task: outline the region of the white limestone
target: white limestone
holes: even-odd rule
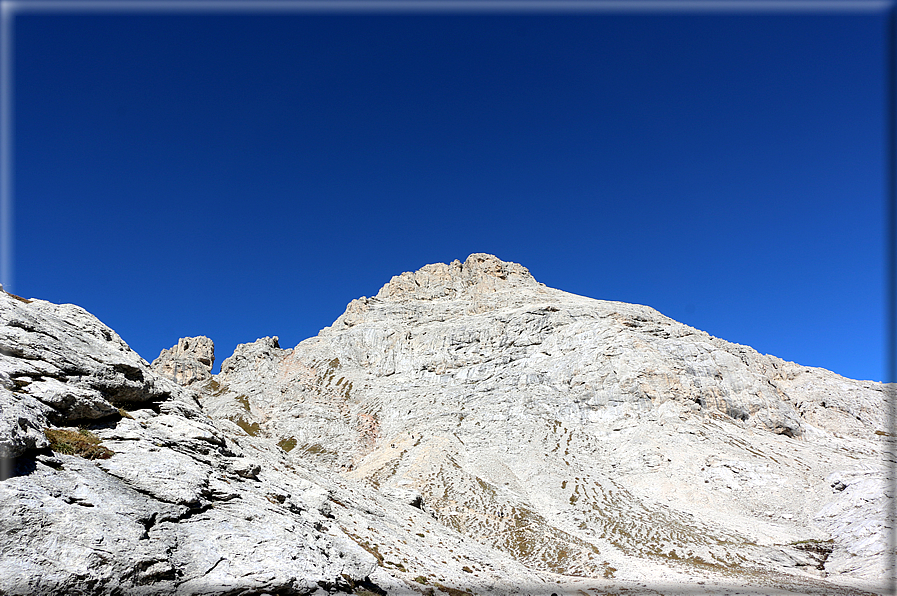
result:
[[[354,300],[332,326],[292,349],[282,349],[276,336],[240,346],[213,376],[214,347],[208,338],[185,338],[149,366],[109,329],[78,306],[23,301],[0,292],[0,456],[6,464],[0,486],[0,592],[11,594],[303,594],[385,592],[392,594],[571,594],[575,593],[844,594],[882,593],[893,559],[887,544],[889,492],[883,461],[894,458],[885,418],[886,387],[783,361],[675,322],[648,307],[589,299],[543,286],[522,266],[477,253],[463,263],[437,264],[395,277],[373,297]],[[49,451],[44,429],[89,426],[114,455],[93,461]]]

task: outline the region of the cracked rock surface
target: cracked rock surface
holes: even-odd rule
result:
[[[890,500],[885,463],[895,458],[885,419],[886,387],[783,361],[673,321],[649,307],[589,299],[543,286],[521,265],[476,253],[462,263],[436,264],[394,277],[373,297],[354,300],[332,326],[289,350],[272,336],[238,347],[213,376],[214,346],[209,338],[184,338],[149,365],[107,327],[80,307],[0,296],[0,594],[452,594],[673,593],[880,594],[894,559],[886,540]],[[49,448],[48,427],[96,437],[113,454],[93,461]]]
[[[157,374],[112,331],[80,308],[37,301],[27,303],[0,292],[0,380],[0,443],[3,447],[3,478],[0,482],[0,594],[306,594],[353,590],[353,586],[404,586],[378,567],[375,531],[392,537],[417,538],[410,530],[408,518],[431,518],[412,506],[383,499],[372,488],[317,473],[307,463],[290,460],[281,448],[248,436],[234,423],[214,421],[204,413],[194,393]],[[76,429],[87,426],[114,455],[95,460],[50,451],[44,428]],[[483,548],[482,557],[511,569],[497,578],[527,577],[527,570],[511,560],[489,555]],[[463,537],[434,525],[434,532],[450,545],[463,544]],[[436,550],[431,556],[448,556]]]

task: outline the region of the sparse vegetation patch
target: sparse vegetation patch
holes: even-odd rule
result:
[[[246,412],[250,412],[251,411],[249,402],[247,396],[242,394],[235,397],[236,401],[240,403]]]
[[[44,433],[49,441],[52,450],[59,453],[79,456],[90,460],[99,459],[107,459],[115,453],[101,444],[101,440],[88,430],[82,429],[75,431],[60,429],[45,429]]]
[[[249,435],[254,437],[259,435],[260,430],[260,425],[256,422],[250,423],[241,417],[230,417],[229,419],[234,422]]]
[[[17,295],[7,292],[4,291],[7,295],[17,300],[26,304],[28,304],[32,302],[32,300],[27,299]]]
[[[464,590],[450,587],[444,585],[440,583],[433,584],[440,590],[452,596],[474,596],[471,592]]]
[[[284,439],[278,442],[278,446],[283,450],[288,453],[289,452],[296,447],[297,443],[296,439],[293,436],[288,439]]]

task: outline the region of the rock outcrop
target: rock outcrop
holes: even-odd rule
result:
[[[417,508],[381,497],[375,489],[321,474],[268,441],[254,438],[229,421],[213,421],[203,412],[195,392],[158,375],[111,330],[81,308],[35,300],[27,303],[0,293],[0,442],[4,464],[0,492],[0,593],[13,595],[94,594],[301,594],[390,589],[394,592],[403,585],[382,569],[377,548],[382,535],[411,542],[419,539],[411,529],[425,528],[446,545],[428,553],[428,558],[450,558],[449,548],[463,548],[470,558],[505,568],[495,578],[506,583],[517,577],[541,581],[524,567],[485,549],[442,527]],[[87,459],[64,445],[51,445],[45,430],[98,439],[111,454],[106,459]],[[199,361],[195,349],[175,353]],[[183,375],[181,382],[195,386],[198,380]],[[198,355],[211,354],[210,342]]]
[[[783,361],[675,322],[648,307],[589,299],[543,286],[523,266],[475,253],[463,263],[437,264],[394,277],[373,297],[354,300],[332,326],[289,350],[270,337],[240,346],[213,376],[214,347],[208,338],[184,338],[149,366],[109,329],[81,308],[0,294],[0,454],[6,463],[0,487],[0,594],[308,594],[313,593],[548,594],[627,591],[631,593],[730,592],[845,594],[881,593],[894,558],[886,539],[890,499],[884,465],[895,457],[885,418],[886,387]],[[91,442],[95,451],[78,452],[78,441]]]
[[[203,336],[181,338],[176,345],[169,349],[163,349],[158,357],[151,365],[152,369],[159,374],[176,382],[181,385],[189,385],[196,382],[210,379],[215,359],[214,352],[214,345],[211,339]]]
[[[19,457],[29,450],[45,448],[49,444],[41,431],[49,425],[75,425],[117,416],[117,408],[145,406],[170,399],[177,386],[159,379],[151,374],[145,362],[125,344],[117,334],[84,310],[74,305],[57,305],[39,300],[26,301],[5,293],[0,293],[0,401],[3,413],[0,429],[0,457],[8,460]]]

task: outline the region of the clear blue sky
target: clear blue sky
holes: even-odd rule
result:
[[[884,379],[885,14],[755,14],[366,14],[149,15],[19,14],[15,21],[15,265],[12,291],[24,296],[78,304],[98,316],[149,361],[184,336],[205,334],[215,340],[218,365],[240,343],[275,334],[289,348],[333,322],[352,298],[373,294],[395,274],[485,251],[522,264],[547,285],[590,297],[644,304],[716,336],[807,365],[825,367],[852,378]]]

